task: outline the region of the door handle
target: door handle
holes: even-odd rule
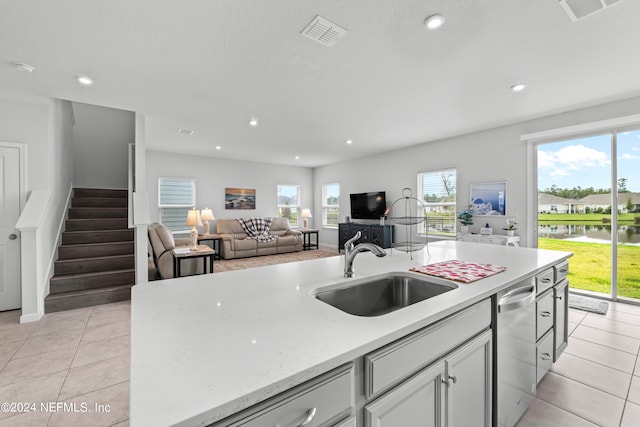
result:
[[[9,240],[16,240],[18,236],[16,235],[18,234],[13,233],[9,235]]]

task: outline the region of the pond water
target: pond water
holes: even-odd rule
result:
[[[611,243],[611,234],[612,226],[602,224],[582,224],[578,223],[569,225],[563,224],[551,224],[545,223],[538,226],[538,235],[539,237],[600,243]],[[624,244],[640,245],[640,226],[632,225],[620,225],[618,228],[618,244]]]

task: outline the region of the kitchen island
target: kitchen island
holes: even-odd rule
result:
[[[370,253],[358,254],[354,264],[355,275],[351,280],[343,277],[343,256],[236,271],[147,283],[134,286],[132,292],[131,381],[130,425],[134,426],[165,425],[205,426],[244,410],[355,360],[371,352],[488,298],[506,288],[569,258],[571,253],[460,242],[440,242],[429,245],[429,249],[413,253],[413,260],[404,252],[388,250],[389,256],[378,258]],[[316,290],[386,272],[406,272],[411,268],[453,259],[504,266],[506,271],[468,284],[461,283],[453,290],[379,317],[363,317],[350,315],[316,299],[311,293]]]

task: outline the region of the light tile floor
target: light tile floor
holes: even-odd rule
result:
[[[40,321],[26,324],[19,324],[20,311],[0,312],[0,406],[0,427],[89,426],[128,426],[129,408],[130,322],[130,302],[123,302],[44,315]]]
[[[538,385],[537,397],[516,427],[528,427],[561,426],[565,427],[598,426],[626,427],[640,426],[640,364],[638,360],[640,347],[640,306],[610,302],[607,314],[603,315],[570,309],[569,318],[569,344],[563,355]]]
[[[13,412],[0,408],[0,427],[44,426],[127,426],[129,409],[130,309],[130,302],[118,303],[45,315],[41,321],[22,325],[18,323],[19,311],[0,312],[0,402],[14,403]],[[520,421],[517,427],[542,426],[640,426],[640,366],[638,359],[640,348],[640,306],[610,303],[609,312],[604,316],[570,309],[569,322],[570,340],[564,354],[538,386],[538,397]]]

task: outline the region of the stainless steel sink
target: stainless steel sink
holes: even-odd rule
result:
[[[457,285],[446,280],[430,277],[423,277],[413,273],[395,272],[356,280],[342,284],[318,289],[314,292],[316,298],[345,312],[353,315],[370,317],[383,315],[455,289]]]

